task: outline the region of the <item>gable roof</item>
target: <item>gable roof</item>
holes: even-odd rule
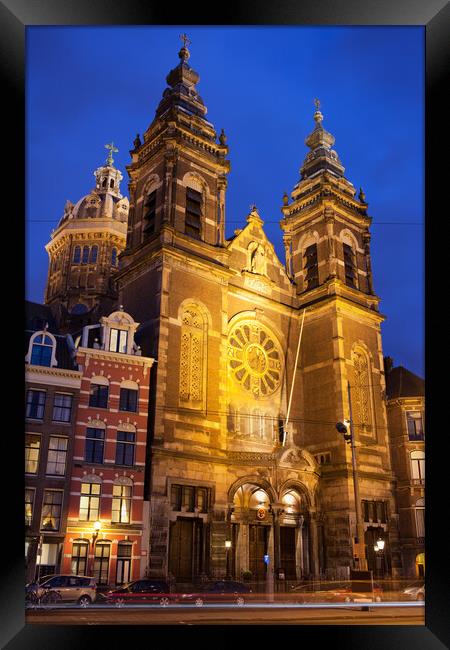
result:
[[[425,380],[402,366],[397,367],[393,368],[386,374],[386,389],[387,399],[391,399],[405,397],[410,397],[425,396]]]

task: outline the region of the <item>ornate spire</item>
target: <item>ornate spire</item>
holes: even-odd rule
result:
[[[300,171],[303,179],[312,175],[319,171],[323,171],[327,170],[338,176],[342,177],[344,173],[344,168],[341,163],[336,152],[331,149],[335,141],[334,136],[323,128],[323,115],[320,110],[320,101],[316,98],[314,102],[316,109],[314,114],[315,128],[306,139],[305,143],[311,150],[306,156],[302,167]]]
[[[191,42],[186,35],[187,34],[181,34],[180,37],[184,44],[183,46],[180,50],[178,54],[178,55],[182,62],[186,61],[188,60],[190,56],[190,52],[187,48],[187,44],[191,44]]]

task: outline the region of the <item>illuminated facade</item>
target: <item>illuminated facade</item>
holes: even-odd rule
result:
[[[179,581],[191,581],[204,574],[215,576],[231,573],[238,578],[250,570],[253,580],[296,579],[307,576],[343,577],[360,562],[360,549],[354,543],[356,523],[350,448],[335,430],[335,423],[349,417],[347,385],[349,381],[358,458],[360,494],[363,503],[379,504],[380,519],[364,521],[369,568],[375,568],[369,549],[380,535],[385,539],[385,572],[395,575],[399,573],[398,532],[384,398],[385,385],[378,302],[372,280],[368,207],[362,189],[358,196],[333,148],[334,137],[323,128],[318,101],[314,115],[315,127],[305,141],[309,149],[290,199],[284,195],[281,224],[287,259],[282,264],[264,232],[263,221],[255,206],[231,239],[225,239],[226,176],[230,168],[225,132],[218,135],[206,116],[206,108],[196,88],[200,76],[188,65],[189,53],[185,45],[179,52],[180,63],[167,76],[168,86],[142,141],[136,137],[129,172],[130,203],[127,241],[117,278],[120,303],[141,322],[143,353],[158,360],[150,394],[151,449],[148,458],[145,490],[150,502],[149,574],[174,576]],[[306,308],[297,372],[294,367],[303,314]]]
[[[138,325],[129,314],[120,309],[103,318],[97,325],[85,326],[80,339],[76,341],[75,361],[80,373],[80,397],[75,420],[75,436],[70,483],[70,488],[61,572],[95,576],[98,584],[121,584],[144,575],[148,560],[148,505],[144,501],[144,475],[147,435],[148,397],[152,359],[142,356],[140,348],[134,340]]]

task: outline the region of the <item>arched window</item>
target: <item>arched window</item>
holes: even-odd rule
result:
[[[84,246],[83,249],[82,259],[81,263],[83,264],[87,264],[89,260],[89,252],[90,250],[88,246]]]
[[[308,246],[305,250],[303,256],[303,266],[305,275],[304,276],[307,290],[317,287],[319,283],[318,259],[317,246],[315,243]]]
[[[90,255],[89,262],[92,263],[96,263],[97,261],[98,251],[98,247],[97,245],[93,245],[90,251]]]
[[[425,501],[422,497],[416,501],[415,506],[415,513],[416,533],[417,537],[424,538],[425,536]]]
[[[121,383],[120,390],[119,410],[124,411],[137,412],[138,408],[139,388],[136,382],[129,381],[125,381]]]
[[[188,407],[197,408],[201,408],[203,403],[204,388],[203,383],[203,376],[205,360],[206,344],[206,334],[205,323],[202,315],[198,309],[194,306],[190,306],[184,310],[182,317],[180,363],[180,378],[179,389],[180,403]]]
[[[103,463],[105,434],[105,425],[99,422],[97,422],[95,426],[90,426],[86,428],[85,451],[85,461],[89,463],[95,463],[99,464]]]
[[[102,376],[92,377],[90,388],[89,402],[89,406],[100,408],[108,408],[109,380]]]
[[[144,224],[143,230],[144,236],[144,240],[149,237],[155,232],[156,212],[156,195],[157,193],[155,189],[149,193],[145,201],[144,206],[144,210],[143,214]]]
[[[130,523],[131,519],[131,512],[132,490],[133,484],[131,480],[126,477],[120,477],[114,481],[113,486],[112,511],[111,518],[111,522],[118,523]]]
[[[410,453],[411,467],[411,478],[414,483],[421,484],[425,482],[425,452],[416,450]]]
[[[91,521],[95,522],[99,519],[100,511],[101,487],[101,479],[94,475],[83,477],[80,490],[80,498],[79,519],[82,521]]]
[[[186,189],[186,199],[185,222],[185,233],[193,238],[200,239],[202,210],[202,196],[201,192],[188,186]]]
[[[80,263],[81,257],[81,248],[80,246],[76,246],[74,249],[73,259],[73,263],[78,264]]]
[[[357,268],[355,260],[355,254],[351,246],[347,243],[343,243],[343,251],[345,274],[345,283],[349,286],[356,288],[358,288],[357,279]]]
[[[113,248],[111,254],[111,264],[112,266],[116,266],[117,264],[117,249],[115,248]]]
[[[54,349],[55,343],[54,339],[47,334],[39,333],[32,338],[32,346],[30,363],[33,365],[51,367],[52,363],[52,357],[54,353]]]

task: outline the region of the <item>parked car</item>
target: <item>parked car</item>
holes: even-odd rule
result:
[[[170,593],[170,589],[168,583],[162,580],[146,579],[140,579],[108,591],[105,595],[107,603],[113,603],[117,606],[122,606],[126,604],[147,604],[159,602],[160,606],[166,606],[175,600],[175,595]]]
[[[97,588],[96,579],[92,577],[73,575],[49,575],[43,577],[37,582],[29,583],[26,587],[26,593],[28,597],[32,594],[34,594],[33,600],[43,602],[41,603],[58,601],[65,602],[75,602],[82,607],[86,607],[95,601]]]
[[[349,582],[333,582],[317,583],[300,584],[292,587],[291,591],[286,595],[289,600],[300,603],[321,602],[353,602],[357,603],[372,602],[379,602],[382,598],[382,587],[377,583],[373,583],[373,590],[367,591],[360,590]]]
[[[202,591],[180,594],[178,601],[181,603],[195,603],[196,606],[201,606],[205,603],[235,603],[240,606],[244,605],[246,601],[251,598],[252,590],[249,586],[242,582],[227,580],[221,580],[208,583]]]
[[[425,596],[425,583],[419,583],[404,589],[402,593],[407,599],[416,600],[424,600]]]

